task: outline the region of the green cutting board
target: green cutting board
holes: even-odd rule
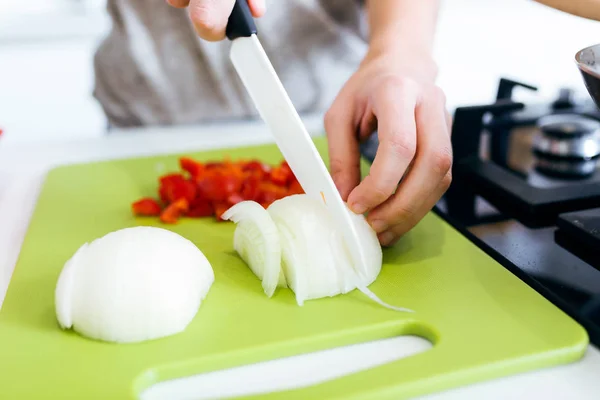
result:
[[[279,290],[271,300],[264,295],[261,284],[235,254],[232,247],[233,223],[216,223],[213,219],[189,220],[167,227],[193,241],[211,261],[217,279],[188,330],[178,335],[146,343],[121,345],[97,342],[60,329],[55,319],[53,297],[56,281],[63,264],[81,244],[118,229],[138,225],[164,226],[152,218],[134,218],[129,210],[131,201],[156,193],[158,174],[177,170],[177,155],[66,166],[51,170],[44,184],[0,315],[0,399],[112,399],[134,399],[154,382],[344,345],[409,334],[423,336],[435,345],[427,352],[311,387],[255,397],[266,399],[402,399],[488,379],[578,360],[589,344],[585,330],[434,214],[430,214],[395,247],[385,250],[383,270],[371,289],[386,302],[416,310],[414,314],[400,313],[383,308],[356,292],[336,297],[309,301],[302,307],[297,306],[290,290]],[[273,163],[282,160],[278,149],[271,145],[191,154],[201,160],[252,157]],[[325,156],[325,142],[320,138],[316,144]]]

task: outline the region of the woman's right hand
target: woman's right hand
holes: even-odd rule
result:
[[[204,39],[210,41],[219,41],[225,38],[225,31],[229,17],[235,4],[235,0],[166,0],[169,5],[178,8],[188,8],[189,14],[192,21],[199,36]],[[247,0],[252,14],[256,18],[260,17],[266,12],[265,0]]]

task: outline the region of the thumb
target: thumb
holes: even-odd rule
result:
[[[210,41],[219,41],[224,39],[227,24],[236,0],[191,0],[189,3],[189,11],[190,17],[199,36],[204,39]],[[263,15],[266,8],[264,0],[249,0],[248,3],[251,11],[254,17],[259,17]]]

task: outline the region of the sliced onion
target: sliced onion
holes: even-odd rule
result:
[[[282,231],[283,237],[281,243],[283,251],[284,272],[289,286],[295,293],[298,304],[302,305],[305,300],[334,296],[342,293],[346,293],[355,288],[349,280],[346,269],[347,265],[344,260],[339,258],[338,239],[333,230],[327,228],[331,223],[331,218],[326,208],[318,201],[306,195],[292,195],[275,202],[268,208],[268,212],[277,226]],[[377,259],[371,259],[377,265]]]
[[[263,282],[263,288],[272,288],[275,272],[284,274],[288,286],[295,293],[296,301],[301,307],[306,300],[336,296],[357,289],[382,306],[398,311],[413,312],[409,309],[392,306],[379,299],[368,287],[379,275],[382,265],[382,251],[376,234],[362,215],[350,213],[361,241],[366,259],[366,265],[359,269],[354,267],[350,254],[344,243],[343,237],[334,227],[333,220],[327,208],[323,203],[304,194],[285,197],[272,203],[266,211],[257,203],[248,201],[239,207],[240,203],[229,210],[227,216],[238,224],[234,238],[234,247],[240,256]],[[265,285],[266,270],[269,271],[269,285]],[[363,270],[367,273],[359,275],[357,270]],[[277,253],[280,259],[275,261]]]
[[[214,274],[209,262],[201,251],[190,241],[168,230],[150,227],[135,227],[112,232],[81,247],[65,265],[58,279],[55,294],[56,315],[60,326],[65,329],[72,329],[82,335],[97,340],[122,343],[138,342],[169,336],[183,331],[192,320],[214,281]]]
[[[241,258],[261,281],[265,294],[271,298],[277,287],[287,287],[286,280],[281,268],[281,249],[279,233],[277,228],[267,212],[260,204],[252,201],[243,201],[230,208],[222,215],[223,219],[232,221],[237,224],[234,234],[234,248]]]

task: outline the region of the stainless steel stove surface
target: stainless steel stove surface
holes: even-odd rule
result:
[[[563,89],[555,101],[543,104],[523,104],[511,100],[513,87],[537,88],[506,79],[500,79],[496,103],[457,108],[454,115],[452,135],[454,157],[453,184],[434,210],[508,269],[574,318],[586,328],[593,343],[600,346],[600,111],[592,100],[581,102],[573,101],[571,90]],[[376,135],[361,147],[363,156],[372,162],[378,143]]]

